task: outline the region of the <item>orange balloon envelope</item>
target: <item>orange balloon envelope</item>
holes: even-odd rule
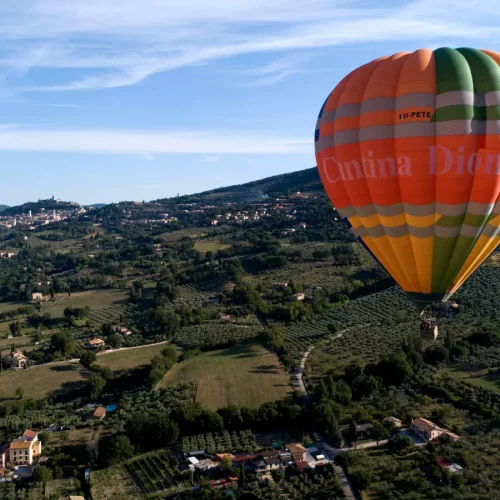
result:
[[[315,137],[317,166],[326,191],[334,206],[371,253],[392,276],[411,299],[422,305],[448,299],[500,243],[500,54],[486,50],[441,48],[433,51],[425,49],[380,58],[358,68],[345,77],[329,95],[319,114]]]

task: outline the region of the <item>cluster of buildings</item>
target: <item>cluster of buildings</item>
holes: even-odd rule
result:
[[[85,209],[75,204],[75,208],[56,210],[57,209],[49,210],[41,209],[40,213],[33,213],[30,209],[27,214],[13,215],[0,215],[0,229],[11,229],[17,227],[22,227],[22,229],[34,230],[39,227],[75,216],[86,213]]]
[[[42,455],[42,444],[39,438],[39,432],[28,429],[24,431],[23,435],[0,447],[0,475],[4,477],[9,477],[16,479],[25,477],[27,478],[31,477],[35,466],[45,462],[45,458]]]
[[[316,448],[311,448],[307,449],[299,443],[287,445],[284,449],[274,449],[265,451],[255,454],[240,454],[235,455],[228,453],[211,456],[204,451],[206,450],[200,450],[187,453],[185,457],[188,468],[192,470],[209,471],[212,469],[220,468],[222,462],[230,460],[234,468],[240,468],[242,465],[246,471],[261,476],[270,473],[275,470],[296,467],[299,471],[324,465],[330,461]],[[223,487],[230,479],[222,482],[213,482],[213,487]]]

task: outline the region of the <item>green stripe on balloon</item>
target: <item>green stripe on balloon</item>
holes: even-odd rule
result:
[[[472,78],[473,88],[459,90],[472,90],[476,93],[481,94],[500,90],[500,70],[496,62],[486,54],[476,49],[462,48],[454,52],[461,54],[463,59],[455,55],[451,56],[458,66],[455,73],[461,75],[460,83],[465,83],[467,72]],[[443,276],[441,283],[433,279],[432,287],[436,287],[440,291],[450,289],[457,276],[477,242],[479,237],[471,237],[460,234],[457,239]],[[481,229],[487,222],[492,211],[487,209],[483,215],[466,214],[462,224],[475,226]],[[442,72],[443,68],[437,66],[438,72]],[[490,113],[496,114],[497,110],[493,109]],[[438,120],[442,117],[438,109]],[[437,263],[435,268],[433,263],[433,271],[437,269]],[[442,269],[439,274],[443,274]]]

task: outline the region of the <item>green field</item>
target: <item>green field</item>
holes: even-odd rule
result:
[[[63,317],[64,311],[67,307],[77,307],[82,308],[87,306],[95,310],[105,309],[118,304],[125,304],[129,296],[129,291],[121,289],[108,289],[104,290],[95,290],[82,292],[72,293],[70,298],[65,294],[57,294],[61,300],[46,302],[42,303],[42,313],[49,312],[53,318],[59,318]],[[4,312],[31,304],[26,302],[0,302],[0,312]]]
[[[160,354],[162,350],[166,347],[166,343],[162,343],[146,346],[142,346],[133,348],[123,349],[116,351],[105,352],[98,355],[97,362],[100,366],[107,367],[114,371],[126,370],[138,368],[138,367],[148,365],[153,357]]]
[[[215,252],[229,248],[231,245],[223,243],[218,240],[208,240],[204,240],[196,241],[195,245],[195,249],[201,252],[205,253],[209,251]]]
[[[80,364],[74,364],[66,362],[60,362],[42,365],[23,370],[13,370],[5,371],[0,377],[0,401],[8,399],[12,399],[16,397],[16,389],[20,388],[24,390],[24,398],[40,399],[50,395],[56,394],[58,395],[81,387],[86,378],[87,372]]]
[[[500,370],[495,372],[494,370],[490,371],[488,369],[478,370],[469,370],[464,367],[456,366],[452,367],[445,367],[440,370],[441,372],[451,376],[454,378],[471,384],[500,394]]]
[[[159,386],[165,388],[170,387],[183,382],[196,381],[198,385],[196,400],[207,408],[216,409],[231,405],[256,408],[265,403],[284,398],[290,393],[289,377],[274,354],[257,345],[240,345],[232,348],[216,351],[207,352],[178,364],[168,373]]]

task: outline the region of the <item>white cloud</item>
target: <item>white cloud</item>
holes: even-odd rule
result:
[[[134,85],[157,73],[246,54],[269,53],[289,54],[294,52],[341,45],[387,41],[407,41],[437,44],[441,41],[457,40],[464,41],[482,40],[495,45],[500,39],[500,14],[496,2],[486,1],[479,5],[461,0],[419,0],[404,4],[391,3],[389,8],[369,8],[363,0],[273,0],[193,0],[189,2],[148,0],[71,0],[66,2],[59,0],[2,0],[0,7],[0,67],[9,74],[29,71],[34,68],[59,69],[78,69],[79,76],[73,80],[56,72],[42,83],[33,78],[24,90],[53,91],[113,88]],[[275,83],[300,71],[300,67],[289,62],[282,67],[253,78],[256,85],[265,85]]]
[[[138,154],[148,159],[158,153],[214,154],[308,153],[313,154],[313,144],[311,139],[288,137],[272,137],[261,134],[245,132],[238,133],[222,131],[218,132],[197,130],[189,131],[174,131],[140,132],[126,130],[26,130],[22,129],[4,130],[0,129],[0,151],[25,151],[91,153]]]
[[[246,83],[247,86],[262,86],[274,84],[290,76],[304,72],[304,68],[310,57],[304,55],[294,54],[289,54],[275,60],[268,64],[263,66],[242,71],[246,79],[250,78],[251,81]]]

